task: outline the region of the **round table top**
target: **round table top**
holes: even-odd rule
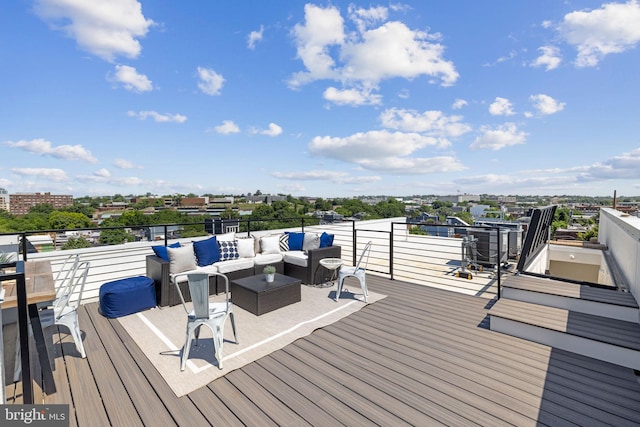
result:
[[[339,258],[324,258],[319,261],[320,264],[324,267],[328,269],[333,269],[331,270],[337,269],[344,264],[343,260]]]

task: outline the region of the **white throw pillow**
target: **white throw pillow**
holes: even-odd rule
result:
[[[303,241],[303,245],[302,250],[306,253],[310,250],[318,249],[320,246],[320,237],[318,234],[314,233],[309,233],[305,232],[304,235]]]
[[[265,236],[260,239],[261,251],[262,254],[280,254],[280,244],[278,235],[273,235],[271,236]]]
[[[167,251],[170,263],[170,274],[175,274],[187,271],[197,269],[197,261],[192,244],[187,244],[183,246],[175,248],[167,247]]]
[[[237,248],[240,258],[251,258],[255,257],[254,237],[250,237],[248,238],[243,238],[237,239]]]
[[[230,232],[228,233],[216,235],[215,236],[218,242],[225,241],[233,241],[237,238],[235,238],[235,234],[234,232]]]

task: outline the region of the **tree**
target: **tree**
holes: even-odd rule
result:
[[[375,211],[379,217],[384,218],[389,218],[405,216],[406,209],[405,208],[405,204],[395,199],[390,198],[386,201],[381,201],[375,205]]]
[[[77,236],[79,237],[69,237],[69,238],[65,244],[61,246],[61,250],[65,250],[83,248],[91,247],[92,245],[90,242],[83,237],[81,236]]]
[[[38,204],[33,206],[29,209],[29,213],[36,213],[49,214],[54,211],[54,209],[52,205],[48,203],[44,203],[42,204]]]
[[[107,245],[111,245],[120,244],[133,241],[135,237],[129,233],[124,229],[106,229],[101,231],[101,234],[99,240],[100,244]]]
[[[139,210],[125,210],[121,216],[118,222],[123,225],[128,226],[138,226],[147,225],[150,223],[150,219],[143,213]]]
[[[56,229],[65,229],[88,228],[92,227],[91,220],[85,215],[81,213],[57,211],[54,211],[49,214],[48,220],[51,228]]]

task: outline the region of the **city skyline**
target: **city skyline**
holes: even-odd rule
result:
[[[640,193],[640,127],[636,115],[640,82],[634,74],[640,64],[640,4],[635,0],[623,2],[575,1],[473,2],[429,2],[367,3],[358,1],[201,3],[185,5],[129,0],[60,2],[55,0],[38,0],[3,4],[1,38],[5,64],[2,108],[0,186],[10,193],[48,192],[78,197],[111,194],[248,194],[259,189],[265,193],[332,198],[387,194],[470,194],[537,195],[631,196]]]

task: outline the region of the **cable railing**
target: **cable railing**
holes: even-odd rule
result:
[[[345,220],[326,222],[319,218],[297,218],[241,219],[221,219],[182,223],[100,227],[72,229],[38,230],[0,234],[17,236],[18,248],[16,256],[25,261],[31,256],[61,258],[64,236],[91,236],[92,259],[100,258],[99,247],[104,246],[106,251],[126,250],[133,242],[148,243],[136,252],[134,261],[127,268],[130,275],[137,271],[144,275],[144,259],[137,259],[153,244],[167,245],[176,240],[196,239],[204,236],[233,232],[237,235],[258,236],[267,233],[280,233],[286,231],[324,231],[335,235],[334,244],[342,246],[342,258],[355,264],[360,253],[368,241],[372,241],[368,272],[387,276],[393,280],[401,280],[459,291],[467,294],[488,296],[501,295],[501,261],[505,258],[503,236],[504,228],[483,226],[464,226],[435,223],[417,223],[395,219],[368,221]],[[463,244],[467,231],[482,238],[484,258],[479,261],[472,258],[480,252],[477,247],[465,253]],[[37,243],[30,242],[30,236],[49,235],[53,242],[48,248],[36,247]],[[129,240],[99,239],[106,232],[116,236],[126,235]],[[486,269],[479,268],[463,275],[458,274],[465,265],[472,268],[483,263]],[[95,278],[89,281],[99,283],[102,278]],[[55,253],[49,255],[42,253],[48,250]],[[104,265],[109,263],[105,258]],[[56,259],[53,265],[57,267]]]

